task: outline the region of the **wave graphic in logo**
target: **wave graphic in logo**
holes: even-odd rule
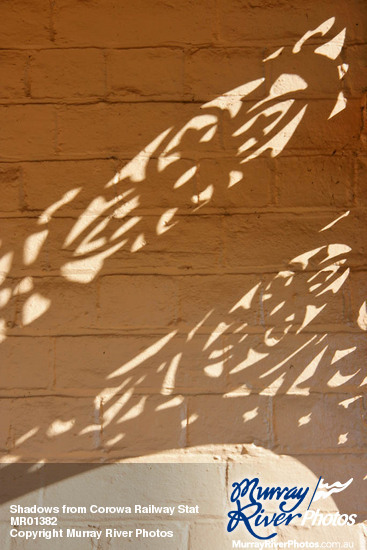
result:
[[[343,483],[337,481],[330,485],[326,483],[323,478],[320,478],[318,484],[317,489],[312,500],[315,501],[326,498],[332,494],[340,492],[345,490],[352,482],[354,478],[350,478],[347,482]]]

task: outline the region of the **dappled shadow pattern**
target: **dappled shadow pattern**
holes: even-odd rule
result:
[[[333,453],[343,446],[349,452],[363,447],[363,373],[359,363],[363,319],[345,317],[348,277],[359,247],[343,238],[356,221],[350,212],[329,215],[328,223],[306,213],[290,216],[284,231],[268,231],[278,224],[276,212],[254,212],[251,195],[262,174],[273,170],[273,159],[282,153],[303,127],[312,127],[314,116],[312,98],[322,97],[322,84],[315,75],[323,74],[334,95],[317,106],[321,125],[327,126],[347,106],[340,84],[347,68],[340,57],[345,32],[331,18],[292,47],[282,48],[263,62],[272,64],[272,80],[259,78],[208,102],[182,127],[169,120],[169,126],[106,184],[98,197],[90,197],[88,189],[72,188],[37,219],[33,233],[14,247],[13,236],[4,237],[2,247],[3,353],[7,357],[18,335],[51,335],[62,333],[65,339],[55,339],[55,381],[43,391],[15,394],[2,418],[10,425],[4,446],[9,460],[24,462],[35,460],[105,462],[169,450],[210,445],[234,445],[242,453],[251,443],[284,454],[296,454],[312,469],[312,453]],[[88,205],[76,221],[68,215],[76,198]],[[300,234],[309,247],[305,249],[297,242]],[[74,408],[68,412],[67,406],[76,395]],[[20,413],[16,410],[20,396],[23,400]],[[217,170],[216,158],[225,157]],[[63,219],[61,234],[57,220]],[[51,273],[48,282],[41,276]],[[91,297],[99,295],[98,305]]]

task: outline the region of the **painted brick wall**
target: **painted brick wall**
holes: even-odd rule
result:
[[[4,0],[0,6],[2,29],[0,37],[1,335],[1,446],[3,462],[152,460],[173,461],[256,461],[266,453],[293,457],[313,472],[321,462],[331,464],[336,476],[341,463],[362,482],[366,434],[365,428],[366,278],[366,11],[363,1],[246,1],[242,0],[162,1]]]

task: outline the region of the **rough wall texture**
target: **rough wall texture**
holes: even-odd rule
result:
[[[0,5],[1,20],[0,53],[1,314],[1,446],[4,462],[154,460],[259,460],[265,448],[273,455],[291,455],[313,471],[322,463],[344,468],[362,482],[366,443],[364,381],[366,342],[366,136],[365,121],[366,9],[363,1],[250,1],[240,0],[162,1],[3,0]]]

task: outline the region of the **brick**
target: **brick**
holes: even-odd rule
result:
[[[364,212],[354,212],[326,230],[319,232],[338,218],[341,214],[304,214],[300,217],[287,214],[279,216],[272,214],[233,215],[224,218],[224,229],[227,265],[237,269],[241,267],[282,266],[292,270],[299,270],[301,266],[301,259],[294,263],[292,260],[320,247],[326,247],[332,243],[349,246],[352,250],[347,252],[345,248],[340,247],[340,253],[335,259],[348,258],[348,265],[364,264],[364,246],[360,231],[356,232],[348,229],[357,225],[361,228],[365,226]],[[323,248],[320,252],[315,253],[309,261],[304,260],[307,269],[314,269],[319,270],[321,261],[327,258],[327,249]]]
[[[219,338],[207,352],[203,351],[208,336],[197,335],[192,341],[187,341],[186,337],[178,335],[170,339],[166,335],[152,336],[96,337],[57,338],[55,346],[55,367],[56,387],[62,389],[73,389],[78,391],[83,388],[83,393],[92,394],[97,388],[100,392],[104,388],[107,396],[132,376],[129,387],[134,387],[135,393],[142,395],[156,393],[173,394],[205,392],[210,391],[216,393],[225,391],[227,377],[223,339]],[[115,377],[108,377],[120,369],[125,371]],[[124,393],[126,389],[125,385],[118,393]],[[86,378],[89,385],[84,388]],[[216,376],[221,370],[223,375]]]
[[[197,186],[195,173],[184,185],[178,188],[174,187],[175,182],[190,170],[196,167],[196,163],[190,160],[180,159],[166,167],[159,174],[158,166],[159,160],[146,157],[143,162],[147,161],[147,175],[143,181],[135,181],[134,170],[128,175],[129,160],[104,159],[98,160],[61,161],[26,163],[22,165],[24,173],[25,202],[28,210],[41,210],[52,209],[52,216],[59,217],[67,215],[79,216],[99,213],[101,218],[115,213],[116,219],[120,209],[131,201],[137,201],[132,211],[156,216],[154,224],[167,209],[175,208],[178,214],[194,210],[196,206]],[[71,200],[67,193],[81,187],[80,192]],[[116,177],[116,183],[105,185]],[[122,225],[121,217],[115,223]]]
[[[190,171],[197,170],[198,163],[194,160],[190,160],[182,158],[166,166],[162,170],[159,159],[146,156],[140,163],[146,167],[146,175],[143,180],[135,181],[134,174],[136,168],[130,168],[134,162],[124,160],[120,161],[121,168],[117,173],[118,181],[113,187],[114,193],[123,195],[132,189],[136,191],[125,199],[129,200],[136,196],[139,202],[139,209],[147,211],[159,208],[175,208],[179,209],[178,214],[183,209],[192,211],[197,206],[195,201],[197,194],[197,172],[190,175]],[[175,187],[176,182],[187,173],[188,177],[186,182],[179,187]]]
[[[205,547],[209,547],[213,550],[219,550],[224,547],[229,547],[231,543],[232,539],[234,539],[233,533],[227,533],[227,519],[216,519],[215,522],[211,519],[205,520],[200,518],[200,520],[190,525],[190,550],[199,550]]]
[[[161,0],[153,4],[147,0],[140,0],[134,4],[118,3],[109,0],[102,5],[95,1],[92,5],[80,1],[76,3],[71,0],[63,0],[55,5],[55,19],[56,43],[69,46],[131,47],[152,46],[171,44],[194,44],[212,41],[213,36],[214,18],[211,1],[205,0],[199,4],[191,0],[184,4],[168,3]]]
[[[52,367],[51,358],[52,346],[49,338],[25,338],[19,337],[16,339],[10,338],[2,344],[2,360],[0,370],[3,390],[43,389],[49,387],[52,382]]]
[[[224,445],[231,443],[252,443],[267,447],[271,444],[270,410],[269,406],[270,402],[268,397],[252,395],[246,396],[226,396],[205,395],[188,398],[188,415],[189,419],[188,432],[188,442],[190,446],[218,444]]]
[[[14,212],[20,209],[21,205],[22,174],[22,170],[20,166],[9,164],[0,164],[0,183],[1,197],[0,210],[6,212]]]
[[[114,50],[108,53],[107,60],[107,80],[108,92],[112,98],[118,97],[129,99],[144,97],[164,99],[175,98],[183,98],[183,52],[177,49],[161,48],[143,49]]]
[[[94,285],[79,285],[71,284],[64,279],[55,277],[51,278],[43,277],[40,281],[36,279],[33,291],[18,298],[18,322],[20,326],[29,326],[34,330],[44,333],[69,334],[74,330],[81,329],[89,329],[96,326],[97,313],[96,309],[97,299],[97,291]]]
[[[0,290],[1,314],[1,338],[2,342],[5,334],[6,335],[9,329],[13,328],[16,324],[17,307],[16,300],[13,296],[13,292],[16,285],[15,285],[14,281],[8,280],[10,279],[5,279],[5,282],[1,285]],[[3,277],[3,274],[0,275]]]
[[[74,161],[25,163],[22,165],[25,201],[27,210],[44,211],[57,204],[61,205],[52,213],[53,217],[63,216],[80,211],[83,212],[87,205],[97,197],[105,193],[104,186],[114,176],[116,169],[116,163],[112,160],[105,160],[95,161]],[[67,197],[63,204],[58,203],[71,191],[78,188],[82,189],[70,203]]]
[[[134,233],[144,233],[147,245],[135,254],[128,253],[129,258],[126,258],[126,264],[155,266],[176,267],[184,269],[210,267],[215,269],[222,264],[222,241],[220,224],[214,225],[213,217],[199,216],[182,216],[172,219],[172,224],[177,222],[177,226],[173,227],[161,235],[157,235],[157,228],[160,216],[152,218],[145,217],[135,228],[128,244],[132,241]],[[125,250],[121,249],[115,257],[125,259]]]
[[[1,3],[0,12],[0,17],[4,24],[4,33],[2,33],[0,44],[1,48],[43,47],[51,44],[50,29],[50,19],[49,4],[48,0],[7,0]]]
[[[2,220],[2,224],[4,233],[3,244],[3,252],[10,253],[12,257],[10,268],[6,270],[9,277],[13,278],[31,275],[38,270],[47,268],[47,260],[45,257],[45,249],[43,244],[43,240],[39,238],[41,228],[35,225],[35,219],[19,218],[8,218]],[[32,268],[29,267],[30,263],[25,263],[26,258],[32,262]],[[20,281],[15,281],[15,285]]]
[[[41,271],[47,270],[49,266],[46,250],[45,239],[47,236],[47,229],[37,224],[35,219],[31,218],[14,218],[2,219],[3,235],[3,252],[11,254],[12,258],[10,269],[7,269],[7,274],[11,278],[30,276]],[[15,280],[14,285],[18,284],[19,281]]]
[[[180,318],[183,324],[191,330],[199,323],[207,330],[220,332],[220,326],[227,324],[229,333],[245,323],[252,325],[260,324],[258,277],[251,275],[212,275],[200,276],[194,275],[180,278],[179,288],[180,296]],[[237,303],[248,294],[247,307],[242,307]]]
[[[367,158],[363,157],[359,157],[356,161],[356,164],[355,199],[358,205],[364,206],[367,205],[367,187],[366,183],[367,163]]]
[[[268,59],[264,64],[266,79],[265,85],[268,94],[272,90],[282,91],[285,95],[293,93],[297,99],[311,99],[330,98],[330,102],[335,102],[339,93],[343,89],[346,93],[347,97],[349,97],[344,84],[340,79],[339,71],[337,65],[343,63],[340,57],[335,61],[315,51],[315,43],[308,46],[306,41],[299,52],[295,53],[289,48],[284,48],[280,54],[273,59]],[[275,50],[275,46],[267,50],[267,55],[271,56]],[[299,89],[300,85],[300,77],[303,81],[304,89]]]
[[[147,327],[170,326],[174,324],[177,314],[177,288],[176,283],[172,277],[156,276],[114,276],[104,277],[100,283],[100,306],[103,313],[98,323],[102,327]]]
[[[12,541],[8,529],[8,521],[4,522],[1,522],[0,527],[0,533],[1,533],[0,537],[1,545],[4,550],[10,550]]]
[[[93,105],[60,107],[58,113],[58,147],[62,156],[70,158],[77,156],[81,158],[100,156],[120,155],[126,158],[131,158],[151,144],[154,140],[169,128],[173,127],[177,130],[170,133],[171,138],[193,118],[203,114],[195,104],[178,105],[173,103],[123,103],[119,104],[99,104]],[[218,143],[212,140],[208,143],[198,143],[205,130],[193,131],[192,129],[178,145],[178,150],[183,158],[193,158],[184,156],[210,150],[218,150]],[[163,153],[162,145],[157,149]],[[168,145],[168,137],[163,144]]]
[[[133,374],[136,381],[135,391],[143,394],[164,391],[174,393],[222,393],[226,391],[247,393],[251,390],[262,391],[303,393],[316,388],[329,392],[358,391],[364,377],[362,367],[366,348],[363,335],[328,335],[326,339],[313,334],[303,335],[288,334],[285,338],[278,332],[279,342],[270,348],[265,339],[259,335],[229,335],[224,339],[219,336],[206,348],[210,336],[198,334],[189,340],[179,335],[165,342],[165,336],[119,337],[102,337],[57,338],[56,343],[56,383],[58,388],[82,388],[87,378],[89,386],[82,391],[93,392],[94,388],[113,388],[121,384]],[[125,365],[126,372],[108,381],[108,376]],[[230,351],[225,351],[225,346],[230,346]],[[165,363],[163,370],[158,368]],[[175,360],[179,353],[180,359]]]
[[[276,161],[276,176],[277,182],[278,204],[282,206],[305,206],[309,207],[326,206],[346,207],[350,204],[351,186],[351,167],[349,159],[332,157],[296,157],[292,158],[280,157]]]
[[[113,388],[120,386],[123,380],[133,375],[135,381],[130,385],[135,385],[135,392],[140,393],[159,393],[162,389],[167,368],[158,372],[159,366],[165,361],[170,361],[177,342],[177,338],[164,344],[166,336],[127,336],[85,336],[66,338],[57,338],[55,346],[55,362],[56,382],[57,388],[79,389],[84,387],[86,378],[89,384],[85,389],[93,394],[96,389]],[[123,367],[126,369],[126,373],[113,378],[108,377]]]
[[[281,331],[288,325],[287,318],[292,317],[291,323],[298,329],[305,327],[309,330],[313,325],[332,324],[341,324],[347,321],[347,313],[345,309],[345,295],[349,295],[348,274],[346,268],[340,267],[334,276],[328,278],[330,271],[321,271],[323,267],[321,263],[318,273],[313,275],[297,273],[292,278],[279,276],[272,277],[266,276],[264,282],[265,289],[263,297],[264,324]]]
[[[1,158],[5,160],[10,159],[20,160],[49,158],[54,156],[55,122],[53,108],[48,106],[30,105],[0,106],[0,136]]]
[[[286,117],[279,121],[269,133],[264,135],[263,127],[270,117],[270,122],[274,122],[277,115],[268,113],[266,108],[272,108],[280,103],[281,99],[271,100],[252,112],[248,112],[247,108],[243,108],[234,119],[224,118],[224,147],[230,151],[235,151],[247,162],[251,162],[251,155],[257,155],[257,151],[261,151],[265,157],[276,156],[281,152],[306,150],[322,152],[329,154],[345,149],[350,150],[357,147],[360,138],[361,126],[360,119],[361,115],[360,100],[349,99],[346,108],[330,119],[328,119],[335,105],[335,98],[329,100],[323,99],[301,99],[295,102],[288,108]],[[254,119],[253,123],[246,132],[236,136],[236,132],[242,127]],[[304,114],[300,120],[302,110],[306,107]],[[241,150],[247,144],[248,149]],[[253,119],[257,114],[259,118]],[[250,139],[252,144],[250,148]]]
[[[77,244],[79,244],[80,238],[71,246],[66,246],[67,240],[71,238],[72,232],[78,221],[78,214],[74,212],[70,217],[52,219],[49,224],[43,227],[49,227],[49,233],[45,249],[48,253],[49,267],[56,274],[60,274],[68,281],[76,281],[69,274],[83,274],[87,277],[84,281],[77,278],[77,282],[85,284],[92,281],[103,266],[103,262],[99,261],[98,254],[99,250],[92,249],[92,254],[88,253],[83,256],[79,256],[76,252]],[[83,237],[86,236],[84,232]]]
[[[361,97],[365,88],[365,78],[367,70],[366,56],[367,54],[367,46],[363,44],[359,45],[351,46],[345,49],[343,61],[347,63],[349,67],[345,77],[344,78],[347,89],[352,96]]]
[[[258,0],[250,4],[241,0],[234,0],[229,4],[224,0],[220,1],[218,15],[220,23],[220,36],[224,43],[247,45],[251,42],[282,45],[296,42],[308,31],[317,27],[332,16],[336,17],[336,22],[330,32],[330,39],[346,26],[348,30],[348,42],[364,40],[366,26],[366,21],[361,16],[362,3],[358,0],[354,0],[348,7],[342,2],[335,3],[325,2],[315,11],[313,1],[309,0],[301,5],[295,0],[291,2],[265,2]],[[326,39],[315,35],[311,40],[317,43],[324,43]],[[291,20],[291,25],[287,24]]]
[[[160,211],[159,215],[151,216],[146,216],[139,211],[130,213],[141,218],[134,225],[124,231],[124,225],[130,223],[130,216],[123,219],[111,218],[106,226],[101,229],[100,237],[105,239],[92,255],[88,254],[80,256],[80,263],[78,256],[73,256],[72,252],[80,243],[81,239],[77,238],[71,245],[60,251],[57,246],[51,254],[56,256],[55,261],[67,262],[67,272],[75,272],[80,270],[92,272],[94,268],[97,272],[104,268],[104,273],[115,273],[120,270],[122,264],[125,270],[149,269],[160,272],[173,268],[183,270],[210,268],[218,269],[222,262],[221,231],[220,225],[213,226],[213,218],[201,216],[183,216],[173,217],[168,224],[172,223],[172,227],[161,235],[159,235],[160,220],[165,211]],[[72,220],[57,220],[55,232],[50,237],[50,243],[65,239],[74,224]],[[90,218],[90,222],[83,236],[87,236],[97,223]],[[96,262],[98,253],[105,253],[107,257],[100,265]],[[114,234],[121,230],[123,231],[120,237],[112,238]],[[203,237],[211,232],[210,240]],[[119,247],[119,242],[122,246],[113,252],[113,247]],[[103,224],[104,217],[96,220]],[[141,238],[144,245],[139,248]]]
[[[304,117],[295,133],[287,147],[300,149],[305,147],[316,148],[319,150],[331,151],[345,149],[352,149],[358,147],[358,143],[360,136],[360,101],[352,99],[348,100],[346,108],[336,115],[329,119],[329,117],[335,105],[335,98],[332,100],[310,100]]]
[[[0,52],[0,98],[9,99],[11,100],[24,98],[26,94],[26,78],[27,56],[23,53],[4,50]]]
[[[191,52],[186,58],[185,67],[185,89],[188,94],[196,100],[203,101],[208,101],[212,99],[216,96],[220,96],[226,92],[231,91],[253,80],[257,80],[263,77],[262,53],[260,49],[238,49],[228,48],[224,49],[211,47]],[[258,99],[264,97],[264,86],[259,86],[253,92],[243,97],[246,99]],[[240,93],[234,91],[235,96]]]
[[[103,420],[105,424],[103,430],[103,446],[106,451],[111,450],[118,451],[123,456],[139,456],[159,450],[184,447],[185,441],[186,419],[186,405],[183,400],[177,398],[174,402],[171,397],[155,396],[143,397],[136,395],[129,395],[130,391],[123,397],[112,399],[107,403],[103,403]]]
[[[283,333],[278,325],[270,335],[231,335],[226,338],[226,343],[230,348],[226,369],[228,370],[228,391],[247,394],[250,391],[273,393],[289,393],[304,394],[315,390],[327,393],[351,392],[356,395],[361,390],[364,374],[362,367],[366,350],[366,345],[363,334],[326,334],[328,335]],[[348,397],[343,405],[348,406]]]
[[[350,314],[350,321],[352,326],[356,327],[362,306],[362,305],[366,303],[367,293],[367,276],[365,271],[358,272],[352,272],[350,280],[351,295]],[[359,329],[360,328],[365,325],[359,325]]]
[[[30,93],[33,98],[75,99],[79,98],[102,97],[105,93],[105,79],[104,56],[102,51],[90,49],[75,50],[71,49],[59,50],[43,50],[33,54],[30,65]]]
[[[164,382],[165,391],[169,391],[173,393],[196,394],[222,394],[226,391],[228,377],[227,354],[225,348],[225,341],[223,337],[219,336],[212,344],[207,347],[209,339],[207,335],[196,334],[192,339],[182,338],[175,342],[175,350],[172,346],[169,366],[167,370],[167,376]],[[179,352],[181,355],[179,361],[174,360]],[[178,366],[175,373],[176,363]]]
[[[240,540],[243,544],[260,542],[250,535],[244,525],[240,524],[234,532],[227,532],[228,518],[227,514],[231,509],[231,505],[227,505],[226,512],[221,518],[215,519],[201,519],[191,526],[190,533],[190,549],[195,550],[205,547],[206,544],[209,544],[211,549],[216,550],[221,550],[222,548],[235,547],[236,542]],[[274,532],[269,525],[267,528],[262,527],[257,530],[263,536],[269,536]],[[232,510],[235,510],[234,506],[232,504]]]
[[[199,161],[198,180],[199,187],[198,188],[199,198],[198,204],[205,203],[205,191],[209,186],[213,186],[213,194],[208,203],[208,207],[229,208],[245,208],[264,207],[268,205],[272,202],[271,191],[274,181],[274,168],[268,160],[260,158],[253,161],[245,166],[240,164],[236,158],[217,158],[215,159],[204,159]],[[201,198],[201,193],[203,193],[203,198]]]
[[[96,503],[100,506],[112,506],[112,500],[118,500],[120,495],[124,494],[124,505],[132,507],[132,512],[123,515],[92,513],[74,515],[78,521],[102,521],[106,519],[109,524],[139,522],[149,523],[153,519],[135,512],[134,504],[144,505],[150,503],[154,492],[156,505],[176,506],[180,504],[199,505],[200,515],[220,517],[225,513],[225,464],[205,464],[155,463],[151,461],[147,463],[107,463],[102,467],[97,464],[57,464],[47,465],[41,470],[46,481],[44,489],[45,502],[72,502],[76,506],[87,506],[87,503]],[[175,513],[167,518],[174,523],[179,520],[186,523],[199,517],[178,513],[176,508]],[[11,468],[14,473],[18,471],[19,466]],[[61,477],[62,481],[58,483],[51,482]],[[156,522],[159,518],[153,518]]]
[[[287,36],[285,36],[285,30],[283,26],[274,24],[274,20],[280,21],[283,15],[284,5],[281,4],[270,8],[266,3],[256,3],[252,5],[252,9],[244,9],[244,3],[240,0],[232,2],[229,6],[224,0],[221,0],[219,5],[220,28],[222,39],[228,43],[243,44],[250,41],[262,41],[266,40],[268,43],[277,39],[293,38],[300,37],[310,25],[303,11],[297,9],[294,5],[290,6],[292,19],[292,25],[290,29],[287,29]]]
[[[363,446],[365,438],[363,430],[363,410],[361,406],[361,400],[357,399],[346,408],[341,403],[354,396],[347,394],[324,395],[315,394],[307,396],[297,396],[287,395],[276,398],[274,402],[274,414],[277,451],[289,453],[308,453],[324,451],[338,451],[356,449],[360,450]]]
[[[34,498],[39,499],[41,494],[44,489],[43,485],[44,481],[42,480],[45,473],[45,469],[44,464],[40,463],[30,466],[30,463],[20,463],[16,464],[9,462],[3,465],[2,472],[2,483],[4,500],[11,501],[18,497],[19,503],[23,506],[32,506],[34,503]],[[5,521],[9,524],[11,516],[9,506],[3,504],[0,508],[0,512],[1,522]],[[15,539],[11,539],[13,543]],[[65,468],[65,463],[62,468]]]
[[[1,448],[16,453],[20,453],[39,461],[40,456],[46,459],[53,459],[67,456],[74,452],[94,449],[98,445],[93,431],[83,436],[78,435],[81,429],[94,424],[95,417],[93,400],[79,398],[62,398],[54,397],[38,397],[11,399],[1,399],[1,431],[2,435]]]

